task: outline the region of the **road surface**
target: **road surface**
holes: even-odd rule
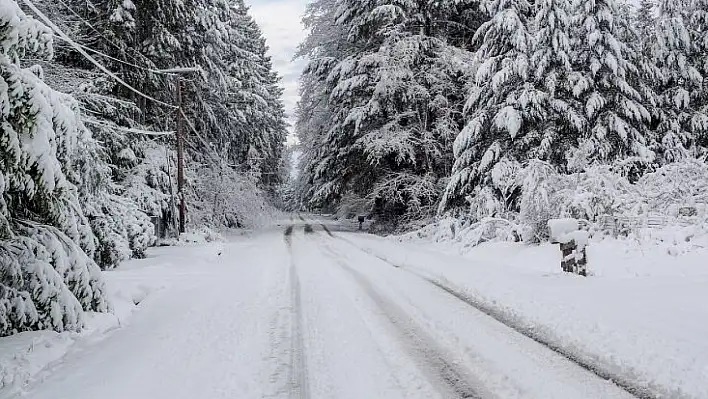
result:
[[[302,217],[272,231],[259,234],[248,240],[224,244],[208,268],[190,266],[187,259],[172,271],[166,288],[147,297],[128,325],[110,334],[101,342],[80,344],[48,369],[26,389],[23,397],[42,399],[94,399],[339,398],[343,399],[450,398],[629,398],[643,395],[626,386],[622,387],[608,380],[609,376],[577,362],[508,325],[446,288],[359,248],[342,226],[324,223]]]

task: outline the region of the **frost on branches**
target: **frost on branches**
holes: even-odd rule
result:
[[[189,188],[190,222],[199,226],[211,227],[246,228],[255,228],[263,226],[275,216],[276,209],[266,201],[267,196],[257,184],[259,176],[243,174],[223,164],[221,165],[204,165],[188,170]]]
[[[690,20],[689,0],[661,0],[659,8],[659,18],[656,28],[658,43],[655,53],[657,57],[657,66],[661,69],[662,75],[658,91],[661,101],[661,114],[658,132],[662,145],[661,156],[666,163],[682,159],[695,152],[695,138],[704,135],[708,130],[708,117],[701,108],[703,84],[703,77],[694,63],[700,60],[688,24]]]
[[[530,69],[530,56],[533,41],[528,29],[532,8],[527,0],[489,1],[486,6],[491,18],[477,30],[474,39],[482,43],[475,55],[476,69],[465,108],[470,117],[455,140],[453,147],[455,158],[452,175],[440,206],[441,210],[460,205],[467,194],[473,192],[476,187],[489,184],[491,168],[504,157],[514,160],[523,160],[530,148],[529,136],[537,136],[533,120],[539,117],[538,104],[543,95],[528,85]]]
[[[574,218],[590,224],[601,223],[603,216],[641,218],[651,215],[662,215],[669,218],[678,218],[680,207],[693,207],[697,208],[699,220],[708,221],[708,167],[703,160],[688,158],[678,162],[671,163],[641,177],[635,182],[630,182],[626,172],[621,166],[598,165],[587,167],[584,171],[570,174],[561,173],[549,163],[538,160],[531,160],[523,167],[501,161],[494,184],[480,189],[468,197],[469,209],[466,220],[483,225],[487,220],[501,218],[513,225],[518,225],[524,240],[531,243],[543,242],[549,239],[548,220],[560,218]],[[513,192],[515,200],[503,204],[499,199],[499,192]]]
[[[635,158],[637,164],[644,164],[653,161],[654,155],[649,149],[650,140],[647,138],[648,126],[651,116],[645,105],[647,100],[636,84],[643,79],[639,76],[637,66],[632,63],[630,47],[620,37],[620,14],[616,0],[575,0],[573,9],[574,25],[572,43],[578,49],[573,58],[573,66],[578,73],[573,82],[573,94],[581,100],[588,123],[588,127],[582,136],[583,143],[591,148],[591,162],[611,163],[619,159]]]
[[[75,160],[83,135],[89,135],[78,119],[78,107],[72,98],[54,91],[43,82],[41,67],[23,67],[21,60],[25,58],[49,58],[52,53],[51,31],[23,13],[14,1],[3,0],[0,5],[0,111],[2,118],[0,133],[0,335],[8,335],[20,331],[50,328],[58,331],[79,330],[82,326],[83,311],[106,311],[110,308],[105,297],[105,286],[98,267],[91,257],[96,249],[95,237],[81,206]]]

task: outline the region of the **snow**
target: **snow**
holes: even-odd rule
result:
[[[708,256],[708,234],[695,234],[695,228],[667,228],[624,239],[594,238],[587,247],[591,278],[564,275],[560,269],[561,254],[556,244],[530,245],[508,242],[488,242],[472,248],[445,240],[434,244],[428,237],[415,239],[408,235],[403,243],[392,245],[391,241],[359,236],[348,237],[357,245],[401,267],[443,282],[488,307],[498,314],[569,353],[631,381],[638,381],[656,396],[707,398],[708,348],[703,339],[708,333],[708,294],[705,290],[708,276],[705,260]]]
[[[708,396],[708,389],[703,382],[708,376],[708,302],[706,297],[708,237],[683,227],[626,239],[593,238],[588,247],[590,278],[560,273],[560,252],[555,244],[532,246],[509,242],[487,242],[471,248],[443,241],[434,244],[428,236],[403,242],[354,233],[356,223],[339,224],[323,216],[279,221],[269,229],[241,234],[222,234],[221,240],[149,249],[146,259],[130,261],[104,274],[114,314],[89,314],[83,333],[27,333],[0,340],[1,399],[23,396],[40,399],[147,398],[152,399],[290,397],[335,398],[450,398],[464,394],[510,398],[631,398],[626,391],[596,374],[611,376],[628,390],[654,397],[699,398]]]
[[[567,239],[568,234],[575,232],[579,229],[579,222],[577,219],[567,218],[562,219],[553,219],[548,222],[549,227],[552,240],[558,242],[567,242],[566,237]]]

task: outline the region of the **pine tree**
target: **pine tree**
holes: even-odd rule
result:
[[[573,56],[574,69],[581,73],[575,78],[573,89],[584,105],[588,128],[579,151],[585,154],[586,162],[612,163],[619,160],[628,161],[641,165],[653,161],[654,154],[649,149],[650,141],[646,136],[651,116],[645,105],[647,99],[643,96],[637,83],[641,80],[638,68],[631,61],[631,51],[627,44],[621,40],[618,6],[615,0],[576,0],[574,7],[575,13],[573,45],[579,50]]]
[[[659,6],[659,19],[656,29],[658,41],[657,52],[657,64],[662,72],[662,80],[658,87],[661,100],[661,122],[657,129],[661,142],[661,155],[664,162],[677,161],[690,155],[696,137],[704,133],[708,128],[708,117],[700,112],[699,101],[704,79],[693,63],[696,58],[691,35],[685,23],[688,9],[686,0],[662,0]]]
[[[512,163],[524,159],[540,136],[538,121],[544,117],[539,106],[544,93],[537,92],[531,83],[530,58],[534,39],[528,29],[533,14],[531,5],[525,0],[489,1],[486,8],[492,18],[480,27],[475,36],[481,44],[474,57],[477,66],[466,107],[469,119],[455,140],[454,147],[455,162],[452,175],[439,209],[462,207],[469,195],[473,195],[485,186],[492,184],[492,173],[495,165],[503,159]]]
[[[583,108],[573,92],[573,80],[578,73],[573,70],[572,61],[571,33],[570,0],[543,0],[536,3],[535,34],[531,66],[536,87],[542,92],[543,122],[539,129],[541,136],[539,146],[532,149],[531,156],[540,159],[544,159],[562,170],[566,169],[566,154],[578,145],[578,140],[583,134],[587,125]]]
[[[49,58],[52,53],[52,35],[49,29],[23,13],[13,0],[0,7],[0,45],[4,50],[0,57],[0,111],[3,119],[0,128],[0,336],[33,329],[76,330],[82,328],[82,311],[107,311],[109,306],[105,296],[105,287],[99,268],[90,257],[95,252],[95,239],[80,202],[76,171],[83,145],[91,141],[90,134],[81,122],[77,103],[69,96],[56,92],[44,83],[42,67],[36,66],[25,67],[23,61],[28,58]]]

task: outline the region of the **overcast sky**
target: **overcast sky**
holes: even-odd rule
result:
[[[274,65],[282,79],[281,84],[285,91],[283,99],[290,124],[294,123],[294,112],[298,99],[298,79],[304,66],[304,61],[293,62],[293,55],[298,45],[305,37],[304,29],[301,24],[301,18],[308,0],[246,0],[251,7],[251,13],[260,26],[266,39]]]

